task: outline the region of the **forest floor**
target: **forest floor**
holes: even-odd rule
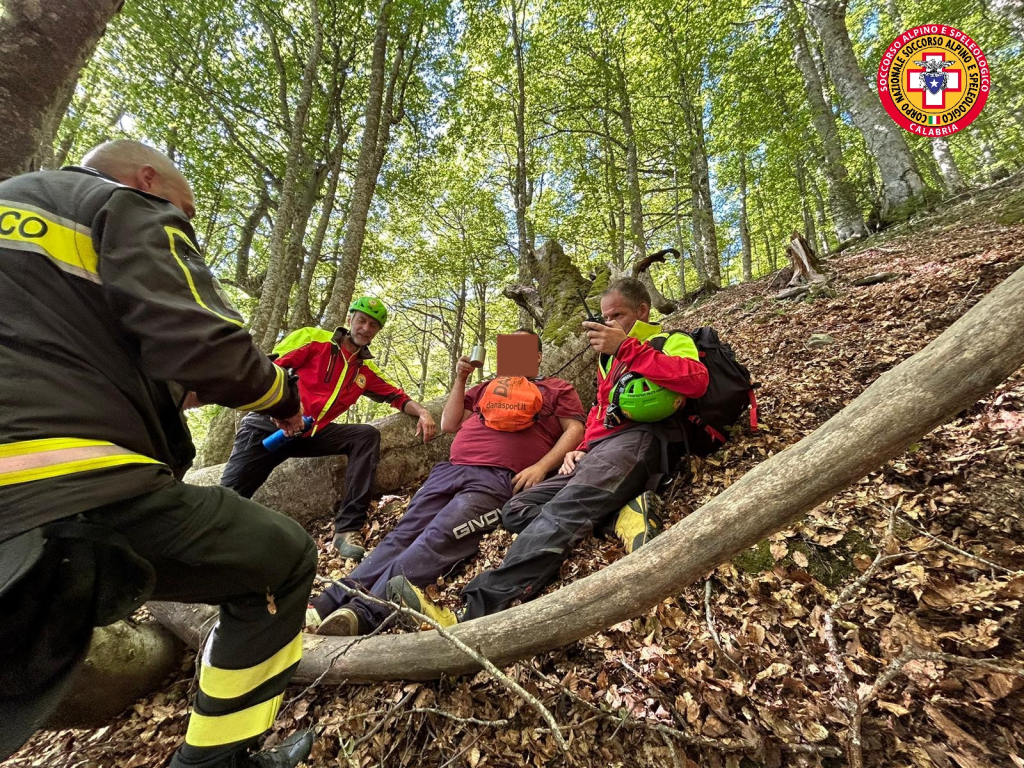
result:
[[[859,729],[865,765],[951,768],[1024,767],[1024,557],[1024,370],[997,390],[801,520],[643,615],[506,671],[549,708],[562,727],[571,754],[564,758],[535,710],[485,675],[434,682],[289,689],[273,740],[306,726],[320,730],[310,766],[718,766],[847,765],[846,741]],[[1024,265],[1024,178],[950,201],[917,220],[887,231],[824,262],[837,296],[813,300],[776,302],[768,278],[733,287],[673,317],[672,327],[716,326],[758,380],[761,428],[755,435],[745,430],[722,453],[697,463],[691,483],[676,483],[666,510],[670,525],[697,509],[761,461],[795,443],[834,415],[884,372],[924,347],[1008,275]],[[191,656],[165,690],[136,704],[105,729],[41,733],[4,766],[161,766],[183,736],[194,667]],[[453,605],[459,590],[478,571],[498,564],[511,536],[501,530],[487,537],[481,554],[431,593]],[[563,566],[560,584],[581,578],[625,555],[618,541],[592,538]],[[373,522],[372,545],[394,526],[409,496],[384,498]],[[320,573],[337,578],[352,567],[327,553],[328,523],[313,532],[321,547]],[[851,285],[858,277],[893,271],[896,279],[862,288]],[[834,649],[828,647],[827,619],[834,625]]]

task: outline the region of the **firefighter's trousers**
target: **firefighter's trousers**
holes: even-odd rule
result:
[[[302,655],[301,632],[317,561],[315,545],[297,522],[221,487],[199,487],[175,483],[155,492],[86,513],[88,520],[106,525],[126,536],[136,553],[150,562],[157,572],[154,599],[220,605],[219,617],[202,652],[198,688],[185,740],[171,761],[172,768],[220,766],[272,726],[286,687]]]

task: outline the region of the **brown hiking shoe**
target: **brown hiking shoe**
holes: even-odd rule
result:
[[[343,636],[350,637],[360,635],[358,615],[351,608],[341,608],[334,611],[321,622],[316,631],[317,635]]]
[[[366,551],[359,531],[346,531],[336,533],[333,541],[333,545],[341,557],[361,560],[364,556]]]

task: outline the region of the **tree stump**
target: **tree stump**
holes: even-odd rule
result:
[[[828,285],[828,279],[822,272],[822,268],[817,255],[801,234],[794,231],[786,248],[786,253],[790,260],[790,266],[786,268],[772,281],[771,286],[776,289],[782,287],[781,279],[784,274],[790,274],[784,289],[774,297],[780,300],[798,297],[806,293],[819,294]]]

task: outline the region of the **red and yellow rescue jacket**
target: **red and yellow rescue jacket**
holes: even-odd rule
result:
[[[662,332],[660,326],[637,320],[615,355],[600,355],[597,374],[598,382],[596,404],[591,410],[586,423],[584,439],[579,449],[586,450],[596,442],[637,424],[627,420],[612,429],[604,427],[604,419],[612,389],[619,378],[628,372],[634,372],[657,384],[687,397],[698,398],[704,395],[709,381],[707,369],[699,360],[699,353],[691,337],[683,333]]]
[[[342,343],[348,335],[347,329],[339,327],[334,332],[308,327],[294,331],[283,339],[272,352],[278,356],[275,361],[280,367],[293,369],[298,377],[298,384],[304,414],[315,419],[314,429],[305,434],[312,435],[319,428],[333,421],[350,408],[360,396],[364,395],[377,402],[386,402],[401,411],[410,399],[404,391],[386,380],[378,367],[372,361],[373,355],[364,346],[355,353],[346,352]]]

